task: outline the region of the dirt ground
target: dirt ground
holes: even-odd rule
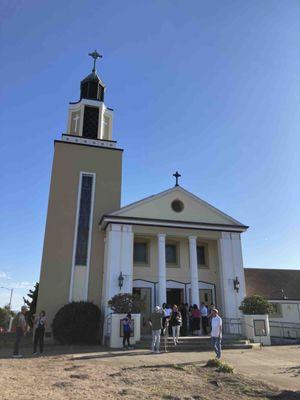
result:
[[[271,399],[300,399],[300,354],[300,346],[271,347],[263,350],[249,350],[243,351],[225,350],[223,354],[224,360],[235,367],[236,372],[232,374],[224,374],[204,366],[206,361],[214,355],[208,352],[152,354],[148,351],[139,350],[111,352],[103,349],[76,347],[76,348],[52,346],[47,349],[47,355],[40,357],[30,357],[30,349],[24,349],[24,359],[10,359],[8,349],[0,349],[0,398],[4,400],[19,399],[25,400],[45,398],[51,400],[62,399],[83,400],[96,399],[196,399],[200,400]],[[274,386],[280,376],[282,384]],[[273,370],[274,379],[267,379],[271,374]],[[269,369],[269,375],[265,373]]]

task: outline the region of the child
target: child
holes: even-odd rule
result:
[[[126,317],[122,320],[123,326],[123,350],[131,348],[130,347],[130,337],[132,330],[132,322],[131,315],[129,312]],[[127,348],[126,345],[126,340],[127,342]]]

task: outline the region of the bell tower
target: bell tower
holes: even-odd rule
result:
[[[104,257],[104,233],[99,229],[98,225],[102,215],[120,209],[122,162],[122,149],[117,148],[117,142],[112,139],[112,132],[113,110],[107,107],[104,102],[105,86],[96,71],[96,61],[102,57],[96,50],[88,55],[93,59],[93,71],[80,82],[80,100],[69,104],[67,130],[60,139],[54,141],[54,153],[43,252],[39,287],[38,310],[46,310],[48,317],[51,321],[58,309],[70,301],[92,301],[100,306]]]
[[[112,140],[112,132],[113,110],[105,106],[104,101],[105,86],[98,75],[96,69],[96,62],[98,58],[103,58],[96,50],[94,52],[89,54],[94,60],[92,72],[83,79],[80,84],[80,99],[78,102],[70,103],[68,117],[67,133],[70,135],[78,136],[90,139]]]

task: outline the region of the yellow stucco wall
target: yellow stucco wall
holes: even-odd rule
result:
[[[140,264],[134,264],[133,271],[133,278],[147,280],[153,282],[158,282],[158,248],[157,233],[166,233],[166,243],[171,242],[177,243],[179,250],[179,261],[178,266],[173,266],[167,265],[166,272],[167,280],[173,280],[185,283],[190,283],[189,252],[189,247],[188,236],[197,236],[199,244],[207,246],[208,254],[208,268],[198,268],[198,272],[199,280],[216,285],[216,295],[219,307],[221,302],[220,291],[220,285],[219,266],[217,240],[220,234],[218,232],[168,228],[164,228],[144,226],[133,226],[135,240],[146,240],[149,244],[149,261],[147,267]]]
[[[80,171],[96,173],[95,197],[92,227],[90,269],[88,299],[100,305],[102,281],[104,245],[104,233],[99,230],[98,224],[102,214],[117,210],[120,206],[122,158],[122,152],[105,148],[85,146],[62,142],[56,142],[53,163],[49,199],[41,269],[39,293],[37,311],[44,309],[47,313],[50,324],[59,308],[68,302],[72,263],[73,246],[77,204],[78,188]]]

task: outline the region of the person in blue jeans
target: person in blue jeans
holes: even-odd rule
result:
[[[122,322],[123,324],[123,348],[125,351],[126,347],[128,350],[130,347],[130,338],[132,330],[132,320],[131,315],[129,312],[125,318],[124,318]],[[126,345],[126,340],[127,342],[127,348]]]
[[[216,358],[219,359],[221,358],[221,349],[222,329],[222,319],[218,314],[218,310],[214,308],[212,311],[211,328],[211,337],[212,345],[214,349],[216,354]]]

